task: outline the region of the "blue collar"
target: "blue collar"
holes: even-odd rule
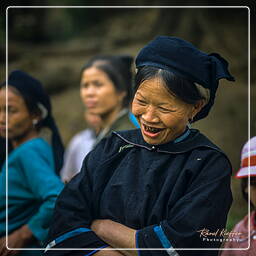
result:
[[[191,133],[189,128],[185,128],[187,129],[178,137],[173,141],[173,143],[177,143],[182,141],[186,139],[190,134]]]

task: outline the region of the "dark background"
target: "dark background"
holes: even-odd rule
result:
[[[149,8],[142,7],[132,8],[121,8],[105,7],[112,5],[120,5],[120,1],[116,3],[108,1],[70,1],[66,0],[58,1],[46,0],[42,1],[8,1],[1,5],[0,34],[0,79],[4,82],[6,71],[5,66],[6,46],[5,42],[6,10],[7,6],[88,6],[92,5],[105,6],[104,8],[20,8],[8,7],[8,70],[21,69],[37,77],[44,85],[51,96],[55,116],[65,144],[76,132],[85,128],[86,124],[83,120],[83,107],[79,97],[79,75],[81,66],[92,56],[96,54],[130,54],[135,56],[146,43],[158,35],[167,35],[180,37],[191,42],[202,50],[209,53],[216,51],[226,58],[230,64],[230,70],[236,79],[235,83],[221,81],[214,108],[207,118],[195,124],[194,128],[198,128],[227,153],[233,164],[234,173],[239,169],[241,148],[248,138],[248,81],[248,14],[251,13],[250,48],[251,73],[250,82],[251,98],[251,112],[250,121],[251,137],[256,135],[255,100],[255,64],[256,60],[255,43],[255,1],[249,1],[161,1],[122,1],[122,6],[172,6],[161,8],[157,7]],[[235,200],[229,218],[228,227],[231,228],[247,211],[247,206],[241,197],[239,182],[233,178],[232,188]],[[239,8],[209,8],[216,5],[239,6]],[[196,6],[208,6],[208,8],[194,7],[174,8],[179,5]]]

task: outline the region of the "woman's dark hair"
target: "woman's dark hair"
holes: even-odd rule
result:
[[[14,87],[12,87],[11,85],[7,87],[14,91],[14,93],[22,97],[28,110],[30,114],[35,114],[33,115],[40,116],[42,114],[41,111],[38,106],[38,102],[32,97],[25,92],[22,94]],[[36,125],[35,129],[39,130],[41,129],[43,120],[40,120]],[[1,85],[0,88],[1,90]]]
[[[248,178],[242,178],[241,181],[241,188],[243,197],[248,203],[248,193],[246,191],[247,187],[248,189],[249,183]],[[250,181],[251,186],[256,186],[256,177],[252,177],[251,176]],[[251,207],[254,208],[256,207],[255,205],[254,207],[251,203]]]
[[[194,104],[199,100],[204,99],[204,97],[202,97],[194,84],[186,79],[176,75],[173,73],[169,71],[150,66],[145,66],[138,68],[137,72],[135,76],[135,84],[133,92],[134,96],[139,87],[144,81],[149,80],[155,78],[161,78],[164,83],[164,84],[169,92],[173,95],[173,94],[183,101],[189,104]]]
[[[130,56],[123,55],[119,56],[97,56],[89,60],[88,64],[87,62],[82,68],[81,73],[82,76],[83,71],[91,67],[95,67],[107,74],[107,75],[113,83],[115,87],[118,92],[126,92],[126,96],[124,98],[123,103],[123,107],[125,107],[129,106],[131,98],[132,92],[132,73],[131,68],[133,60],[134,59]]]

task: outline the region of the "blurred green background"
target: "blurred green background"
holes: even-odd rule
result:
[[[136,56],[140,48],[157,35],[167,35],[180,37],[191,42],[202,50],[209,53],[216,51],[225,57],[230,62],[230,70],[236,79],[235,83],[221,81],[214,108],[206,119],[198,122],[194,127],[198,128],[227,153],[233,164],[234,173],[239,169],[241,148],[248,138],[248,9],[244,7],[238,8],[175,8],[167,8],[115,8],[111,7],[99,8],[57,8],[22,8],[8,7],[8,70],[21,69],[38,78],[44,85],[51,96],[54,114],[61,132],[65,146],[75,133],[85,128],[86,124],[83,119],[83,106],[79,97],[79,75],[81,66],[92,56],[96,54],[129,54]],[[247,213],[247,205],[241,196],[239,181],[232,179],[232,186],[234,201],[228,220],[228,228],[231,229],[235,223]],[[1,67],[0,71],[1,81],[5,80],[5,28],[6,24],[4,15],[1,15],[0,24],[0,45]],[[7,4],[1,6],[3,14],[7,6],[28,5],[63,5],[70,5],[70,1],[66,0],[58,1],[44,0],[46,1],[11,1]],[[255,77],[252,73],[250,86],[251,92],[251,136],[256,136],[255,99]],[[142,1],[136,1],[136,5],[160,5],[155,1]],[[196,1],[201,5],[218,5],[221,1]],[[251,48],[251,63],[255,63],[256,57],[255,50]],[[168,5],[179,5],[181,1],[169,1]],[[75,1],[76,5],[86,5],[87,1]],[[108,1],[97,1],[97,5],[107,5]],[[121,5],[130,5],[131,1],[123,1]],[[255,36],[251,34],[252,40]]]

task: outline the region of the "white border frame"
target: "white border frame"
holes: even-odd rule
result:
[[[150,9],[155,8],[200,8],[223,8],[223,9],[227,8],[231,9],[234,8],[238,8],[242,9],[246,8],[248,11],[248,141],[250,138],[250,112],[251,114],[250,105],[250,7],[246,6],[8,6],[6,9],[6,83],[8,86],[8,10],[18,8],[90,8],[94,9],[99,8],[106,8],[110,9],[117,8],[129,8],[133,9],[138,8]],[[29,251],[46,250],[46,248],[9,248],[8,245],[8,182],[8,164],[6,166],[6,214],[6,248],[9,250]],[[191,250],[189,251],[198,250],[207,250],[220,251],[229,250],[231,251],[242,250],[244,251],[250,248],[250,239],[248,239],[249,245],[247,248],[172,248],[175,250]],[[162,250],[168,250],[163,248],[103,248],[102,250]],[[52,248],[47,250],[92,250],[97,250],[100,248]],[[248,225],[248,237],[250,237],[250,190],[248,190],[248,216],[249,220]],[[6,162],[8,163],[8,144],[6,139]],[[8,119],[8,113],[6,108],[6,124]],[[249,174],[250,172],[250,157],[249,159]],[[7,89],[6,94],[7,103],[8,105]],[[6,138],[8,137],[8,132],[6,129]],[[250,186],[250,175],[249,177],[249,181],[248,185]],[[250,148],[250,141],[249,143],[249,150]]]

